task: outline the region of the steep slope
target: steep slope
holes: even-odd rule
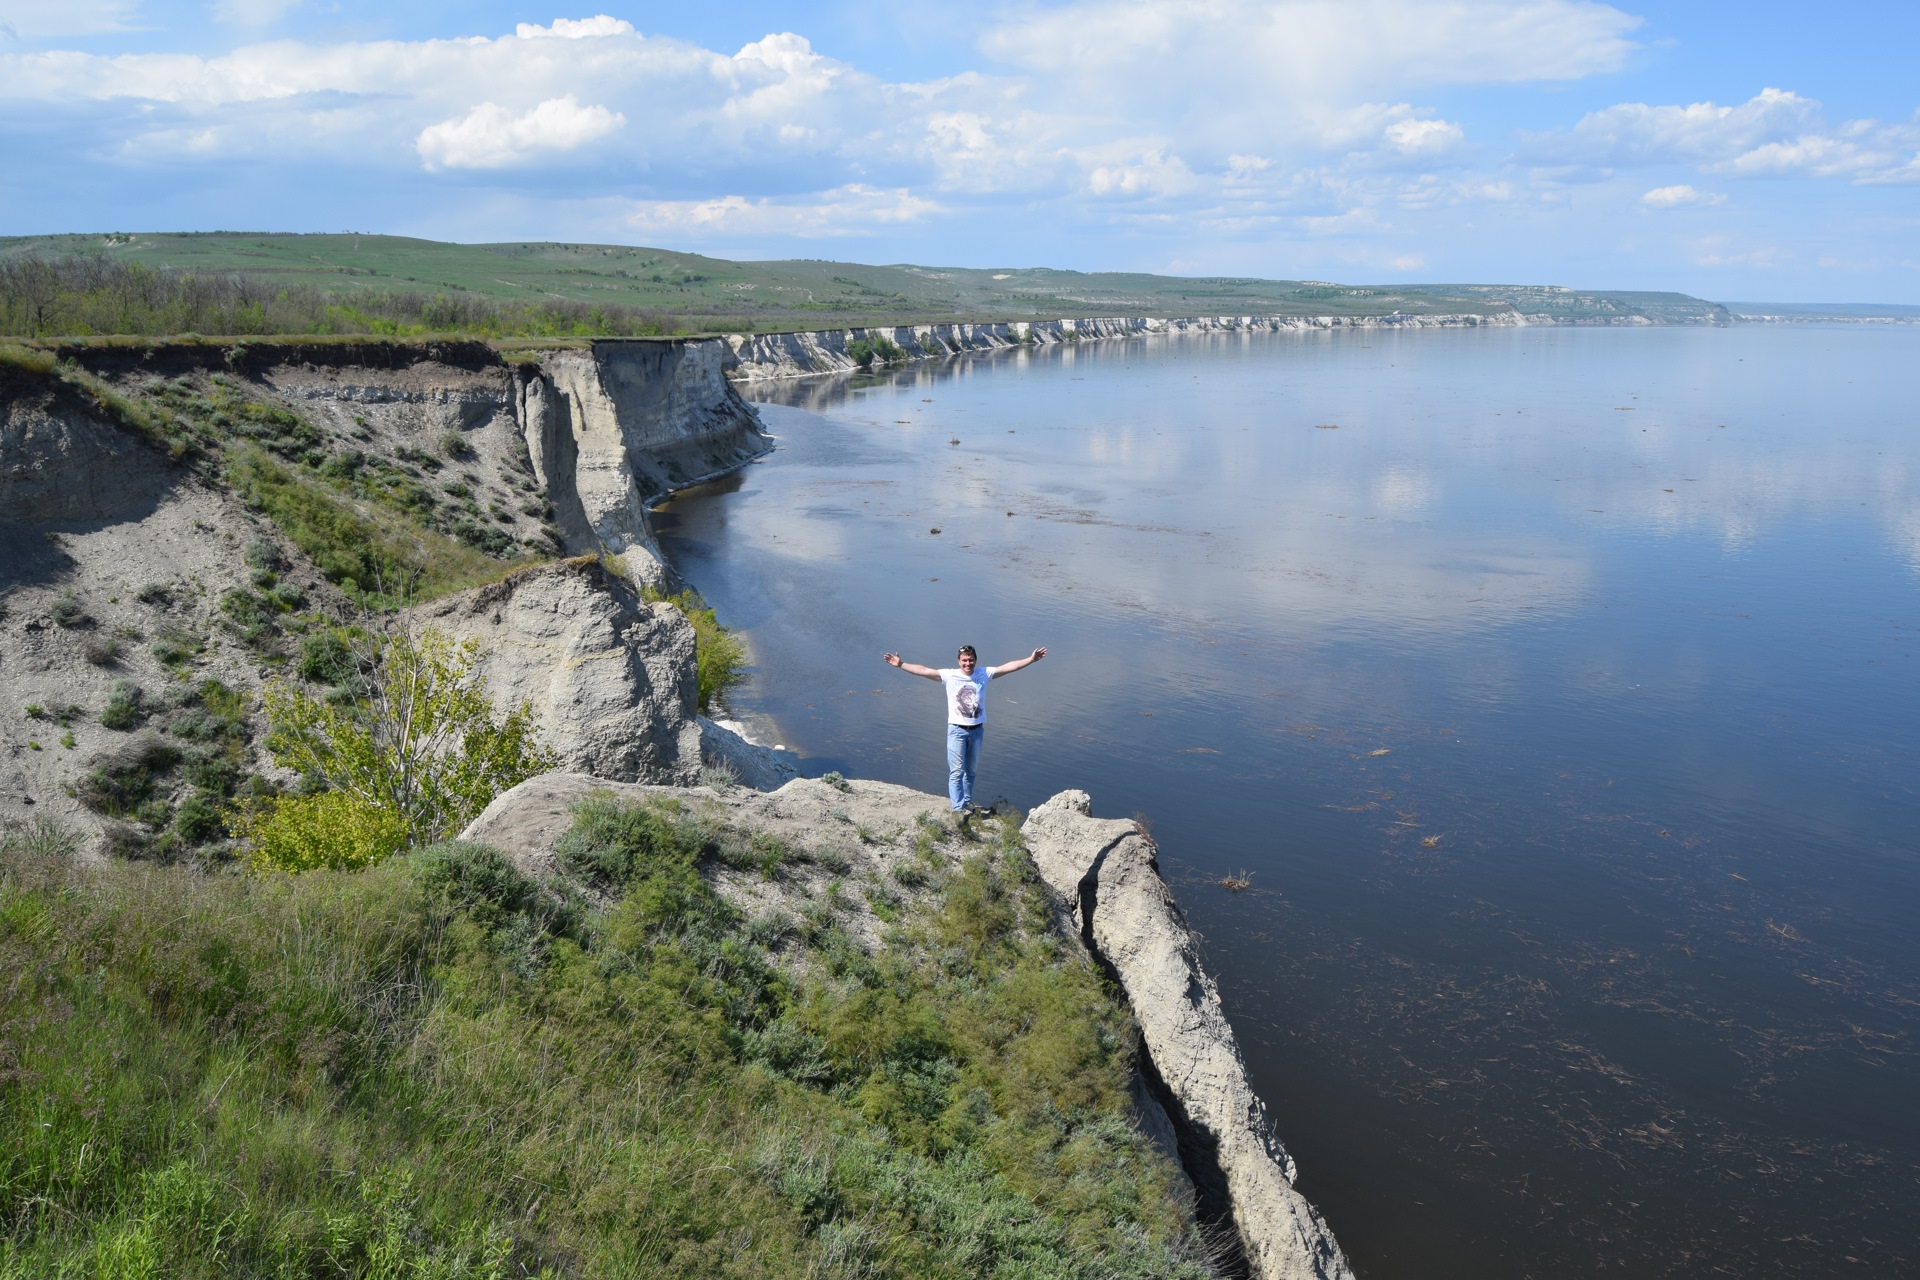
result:
[[[478,343],[165,344],[0,350],[0,820],[53,816],[103,836],[114,851],[172,858],[219,851],[224,833],[217,811],[241,789],[271,786],[278,776],[260,748],[259,690],[275,677],[331,682],[338,629],[412,597],[440,597],[437,616],[459,634],[486,635],[500,699],[530,699],[569,762],[615,777],[691,781],[709,752],[755,759],[693,713],[692,634],[671,606],[646,606],[637,593],[668,578],[646,525],[646,502],[769,448],[751,411],[720,373],[720,343],[611,343],[514,359]],[[611,582],[600,568],[523,576],[497,588],[484,584],[562,553],[614,557],[630,580]],[[626,674],[604,685],[578,660],[597,651]],[[570,655],[558,673],[532,674],[554,644]]]

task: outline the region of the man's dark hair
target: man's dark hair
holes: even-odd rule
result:
[[[962,655],[975,657],[977,662],[977,653],[973,645],[961,645],[957,652],[957,656]]]

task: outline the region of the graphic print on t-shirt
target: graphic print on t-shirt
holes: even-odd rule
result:
[[[976,667],[971,677],[956,668],[939,670],[939,674],[945,686],[949,707],[949,723],[968,725],[984,722],[984,686],[992,676],[988,669]]]

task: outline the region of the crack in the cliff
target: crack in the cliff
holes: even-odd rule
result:
[[[1178,1159],[1195,1189],[1196,1215],[1203,1236],[1214,1256],[1210,1259],[1220,1275],[1231,1280],[1248,1280],[1254,1274],[1246,1246],[1234,1218],[1231,1191],[1219,1157],[1218,1140],[1193,1120],[1175,1092],[1168,1086],[1148,1047],[1142,1041],[1137,1058],[1141,1078],[1150,1096],[1161,1106],[1174,1130]],[[1091,958],[1117,991],[1127,990],[1116,967],[1104,954],[1095,940],[1094,921],[1098,903],[1098,878],[1110,853],[1133,834],[1127,832],[1102,847],[1077,885],[1081,938]]]

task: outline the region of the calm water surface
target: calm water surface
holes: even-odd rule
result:
[[[1147,816],[1307,1192],[1367,1278],[1912,1274],[1920,1265],[1920,840],[1920,437],[1915,410],[1920,328],[1435,331],[1144,339],[959,360],[874,379],[803,382],[759,392],[778,451],[724,483],[680,497],[661,514],[670,556],[752,645],[758,668],[734,705],[809,766],[944,789],[940,691],[882,666],[884,649],[939,666],[965,641],[996,663],[1045,643],[1050,659],[993,687],[981,785],[1026,809],[1067,786],[1091,791],[1097,814]],[[1254,887],[1235,896],[1215,882],[1243,870]]]

